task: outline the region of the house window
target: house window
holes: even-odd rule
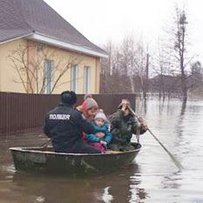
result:
[[[78,65],[74,65],[71,67],[70,80],[70,89],[75,92],[77,91],[77,85],[78,71]]]
[[[44,64],[44,80],[45,78],[44,85],[44,92],[45,94],[49,94],[51,93],[52,85],[52,80],[53,68],[53,64],[54,66],[53,60],[51,60],[45,59]]]
[[[86,94],[90,92],[90,70],[91,70],[89,66],[85,66],[84,69],[84,77],[83,75],[84,79],[84,85],[83,83],[84,87],[84,93]]]

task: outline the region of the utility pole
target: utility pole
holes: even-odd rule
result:
[[[146,58],[146,62],[145,73],[144,88],[143,94],[145,101],[146,99],[148,90],[149,80],[149,56],[150,56],[148,52],[147,51]]]

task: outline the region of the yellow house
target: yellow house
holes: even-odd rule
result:
[[[84,93],[99,93],[99,78],[101,65],[100,60],[103,57],[108,57],[106,52],[92,43],[80,33],[70,24],[66,21],[42,0],[11,0],[7,1],[0,1],[0,91],[9,92],[34,93],[60,93],[65,90],[72,90],[79,94]]]

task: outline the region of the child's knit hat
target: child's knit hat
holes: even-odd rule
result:
[[[95,120],[99,119],[103,119],[105,123],[106,122],[108,121],[107,118],[102,109],[100,109],[97,113],[94,119]]]

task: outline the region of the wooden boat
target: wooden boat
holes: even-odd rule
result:
[[[12,155],[15,167],[17,171],[22,171],[36,173],[68,175],[69,176],[85,176],[95,174],[101,174],[118,170],[118,169],[131,163],[134,159],[140,150],[141,149],[141,145],[137,143],[132,143],[136,150],[121,152],[115,152],[99,154],[89,154],[67,153],[57,153],[53,151],[53,148],[49,147],[45,148],[41,147],[16,147],[10,148]]]

